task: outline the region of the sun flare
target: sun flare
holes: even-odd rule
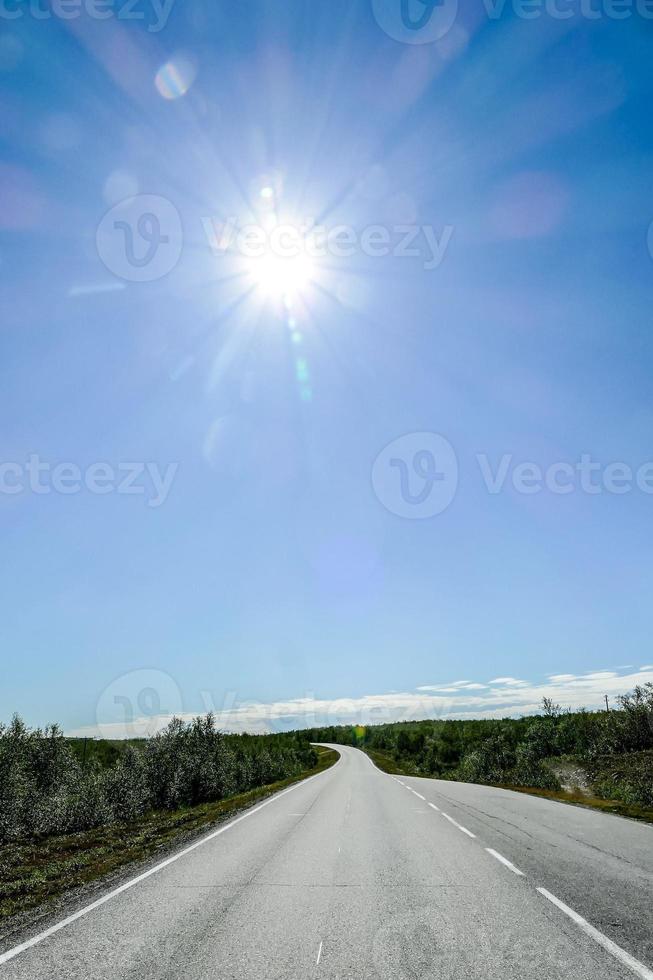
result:
[[[257,286],[268,298],[280,298],[296,296],[306,289],[312,280],[313,276],[313,264],[307,256],[281,257],[274,255],[266,255],[251,261],[251,271]]]

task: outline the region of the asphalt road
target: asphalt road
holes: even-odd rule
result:
[[[335,767],[268,800],[103,899],[55,931],[0,956],[0,976],[9,980],[209,980],[309,980],[322,977],[343,980],[460,980],[527,980],[653,978],[651,955],[653,879],[653,827],[494,789],[384,775],[359,751],[341,747],[342,759]]]

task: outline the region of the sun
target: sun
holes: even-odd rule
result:
[[[257,286],[266,297],[273,299],[293,298],[305,291],[312,281],[314,271],[312,261],[305,255],[299,255],[291,257],[284,257],[268,254],[257,258],[250,260],[251,272]]]

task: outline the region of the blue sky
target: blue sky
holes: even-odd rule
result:
[[[21,16],[0,21],[0,71],[3,90],[0,153],[0,396],[2,415],[0,518],[3,532],[0,719],[17,710],[33,725],[58,720],[70,731],[120,723],[126,697],[135,716],[246,703],[300,705],[349,720],[380,696],[389,710],[476,714],[530,710],[549,686],[567,703],[590,704],[652,678],[650,529],[653,500],[645,466],[653,457],[651,302],[653,262],[646,240],[652,219],[651,26],[642,16],[523,20],[507,5],[498,18],[488,17],[482,3],[461,5],[450,31],[430,43],[403,43],[382,30],[379,0],[173,4],[164,25],[143,0],[140,20],[127,20],[118,3],[106,19]],[[354,252],[265,267],[206,236],[233,220],[236,225],[348,228]],[[148,216],[138,254],[167,234],[161,268],[125,264],[126,229],[140,206]],[[411,511],[425,484],[418,458],[444,465],[426,433],[442,436],[456,460],[432,486],[433,515]],[[368,255],[359,243],[370,227],[384,229],[391,254]],[[78,469],[79,491],[60,493],[51,469],[63,463]],[[514,468],[532,462],[542,475],[538,492],[526,492]],[[24,469],[34,455],[43,463],[43,492],[35,492]],[[590,456],[598,493],[582,488],[576,466]],[[88,490],[89,469],[107,465],[107,492]],[[416,256],[397,254],[405,228],[415,229]],[[506,481],[492,494],[483,475],[495,474],[505,459]],[[426,688],[445,688],[446,702],[425,702]],[[427,234],[443,248],[435,267],[427,247]],[[243,705],[241,727],[266,712]],[[152,482],[168,473],[171,482],[162,496]],[[402,459],[411,491],[400,498]],[[294,708],[270,713],[295,721]]]

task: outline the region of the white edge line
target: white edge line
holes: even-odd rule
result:
[[[319,965],[322,953],[323,945],[323,941],[321,941],[319,945],[319,947],[316,961],[316,965]]]
[[[0,955],[0,966],[38,944],[66,927],[152,875],[170,865],[194,850],[212,840],[272,803],[329,771],[332,767],[300,781],[249,810],[207,835],[115,889],[89,905],[72,914],[51,927]]]
[[[644,980],[653,980],[653,971],[637,960],[589,923],[581,916],[544,888],[538,886],[537,891],[575,922],[586,934],[592,938],[609,953]]]
[[[484,848],[488,853],[518,876],[525,877],[524,873],[498,852],[491,848]]]
[[[443,817],[447,820],[458,829],[467,835],[471,838],[475,839],[476,835],[463,826],[458,823],[454,819],[444,812],[440,811]]]

